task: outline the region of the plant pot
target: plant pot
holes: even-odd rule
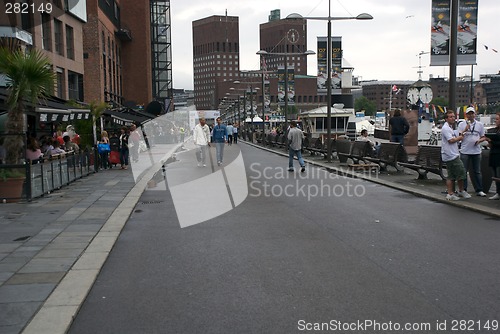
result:
[[[15,203],[20,201],[22,197],[24,182],[26,177],[20,177],[16,178],[8,178],[4,180],[0,180],[0,200],[5,201],[8,203]]]

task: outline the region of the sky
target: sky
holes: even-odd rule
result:
[[[419,53],[430,51],[431,7],[431,0],[331,0],[331,17],[356,16],[361,13],[370,13],[374,20],[362,21],[354,20],[332,21],[332,36],[342,36],[342,46],[345,58],[354,69],[353,75],[363,80],[397,81],[402,80],[418,80],[419,58],[421,62],[424,82],[431,74],[435,77],[449,77],[449,66],[429,66],[430,60],[429,54],[424,54],[419,57]],[[225,15],[226,9],[229,16],[239,16],[240,62],[240,70],[259,70],[259,56],[255,54],[259,49],[259,25],[268,21],[271,10],[280,9],[282,19],[293,13],[311,17],[328,17],[329,0],[216,0],[212,1],[200,0],[171,0],[171,14],[173,85],[175,89],[193,89],[192,21],[215,15]],[[500,11],[500,0],[479,0],[478,20],[477,65],[473,69],[474,78],[478,79],[480,74],[495,74],[500,72],[500,43],[498,23]],[[316,41],[318,36],[327,36],[327,21],[308,20],[307,48],[316,51]],[[316,56],[308,56],[308,75],[316,75]],[[471,65],[457,66],[457,76],[471,75]]]

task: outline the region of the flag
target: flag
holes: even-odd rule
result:
[[[432,106],[434,117],[436,120],[438,118],[437,113],[437,111],[435,105],[432,105]]]

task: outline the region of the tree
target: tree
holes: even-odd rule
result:
[[[5,46],[0,46],[0,73],[5,74],[8,92],[7,101],[7,106],[8,112],[6,124],[6,136],[4,144],[6,151],[6,164],[20,164],[21,160],[24,156],[24,148],[26,125],[25,111],[26,103],[36,104],[40,98],[47,96],[54,89],[55,75],[51,68],[49,60],[39,51],[35,49],[26,52],[19,48],[12,48]]]
[[[367,116],[374,116],[376,113],[376,104],[368,99],[364,96],[361,96],[355,100],[354,107],[354,108],[356,112],[363,111],[364,109],[366,117]]]

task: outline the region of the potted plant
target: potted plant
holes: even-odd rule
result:
[[[27,51],[21,48],[15,42],[10,45],[0,45],[0,72],[5,76],[8,94],[6,102],[8,113],[5,125],[6,131],[4,139],[4,147],[6,152],[5,161],[6,165],[21,165],[24,163],[26,134],[26,120],[25,111],[26,103],[36,104],[40,98],[42,98],[54,89],[55,75],[52,70],[50,61],[41,51],[34,49]],[[0,182],[11,178],[20,174],[19,169],[11,169],[2,171],[3,178],[0,178]],[[20,198],[22,191],[22,184],[20,192],[12,197]]]

